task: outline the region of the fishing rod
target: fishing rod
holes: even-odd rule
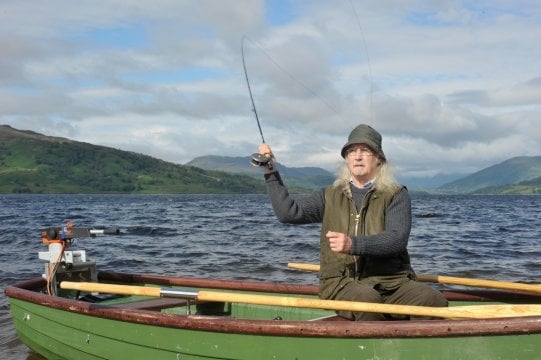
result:
[[[251,101],[252,106],[252,110],[254,114],[261,137],[263,144],[265,144],[265,141],[261,126],[255,105],[249,79],[245,61],[244,48],[244,41],[247,36],[243,36],[241,42],[241,51],[243,67],[244,72],[248,90]],[[255,166],[266,166],[272,168],[272,164],[271,159],[264,155],[260,153],[253,153],[250,160],[251,164]]]

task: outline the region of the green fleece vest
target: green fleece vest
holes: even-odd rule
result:
[[[332,299],[348,282],[359,281],[374,286],[378,285],[383,288],[390,290],[397,287],[409,278],[414,276],[407,251],[392,257],[383,257],[355,256],[333,252],[325,235],[328,231],[334,231],[346,233],[351,236],[376,234],[384,230],[386,209],[400,188],[393,192],[384,192],[376,190],[369,191],[364,198],[361,210],[357,212],[348,184],[344,187],[329,186],[325,192],[325,207],[320,240],[320,259],[319,294],[322,299]]]

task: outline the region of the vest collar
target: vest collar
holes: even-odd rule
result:
[[[369,189],[373,188],[375,180],[375,178],[369,181],[362,186],[360,187],[356,186],[353,181],[353,177],[351,177],[349,183],[353,186],[359,189]]]

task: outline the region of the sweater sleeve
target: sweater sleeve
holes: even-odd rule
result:
[[[383,257],[395,255],[406,251],[410,232],[412,219],[411,214],[411,199],[406,188],[403,188],[392,200],[386,210],[385,221],[385,229],[382,233],[365,236],[358,236],[352,237],[352,247],[351,254],[356,255],[380,256]]]
[[[298,224],[316,223],[322,221],[324,208],[324,189],[314,192],[310,195],[300,196],[291,196],[287,188],[284,184],[278,172],[274,172],[265,175],[267,190],[276,216],[279,221],[283,223]]]

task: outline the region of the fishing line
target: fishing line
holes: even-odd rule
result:
[[[253,41],[244,35],[243,39],[245,38],[253,44],[258,47],[258,48],[268,59],[271,63],[277,67],[280,71],[289,76],[289,78],[298,84],[303,88],[309,93],[320,100],[324,104],[337,115],[340,115],[337,109],[334,107],[327,101],[322,97],[301,81],[298,79],[284,68],[276,61],[257,43]],[[244,62],[244,57],[243,60]]]
[[[372,75],[371,64],[367,46],[364,36],[364,33],[361,25],[360,18],[352,1],[350,0],[349,2],[355,16],[360,33],[366,56],[367,57],[369,82],[369,109],[370,121],[373,117],[373,88]]]
[[[336,109],[323,98],[277,63],[260,45],[254,42],[245,35],[241,38],[241,51],[243,68],[247,86],[252,106],[252,110],[254,114],[263,144],[265,144],[265,141],[261,125],[255,104],[247,70],[244,49],[244,44],[245,40],[249,40],[253,44],[258,47],[269,60],[273,64],[282,72],[290,77],[293,81],[297,83],[309,93],[316,97],[331,110],[336,114],[340,115]],[[369,118],[371,122],[373,118],[373,87],[371,63],[366,42],[359,15],[352,1],[353,0],[349,0],[349,2],[354,14],[360,34],[365,53],[367,58],[369,85]],[[251,157],[251,164],[255,166],[267,166],[272,167],[272,163],[269,158],[262,154],[258,153],[254,153]]]
[[[244,41],[247,40],[258,47],[269,60],[273,64],[282,72],[288,75],[293,81],[297,83],[308,92],[318,99],[337,115],[340,115],[338,111],[323,98],[294,76],[277,63],[260,45],[254,42],[246,36],[243,36],[241,42],[241,51],[243,68],[252,106],[252,110],[254,113],[258,127],[263,143],[265,143],[265,141],[253,97],[249,80],[246,64],[244,50]],[[253,153],[251,159],[251,163],[255,166],[272,166],[270,159],[263,155],[258,153]]]

